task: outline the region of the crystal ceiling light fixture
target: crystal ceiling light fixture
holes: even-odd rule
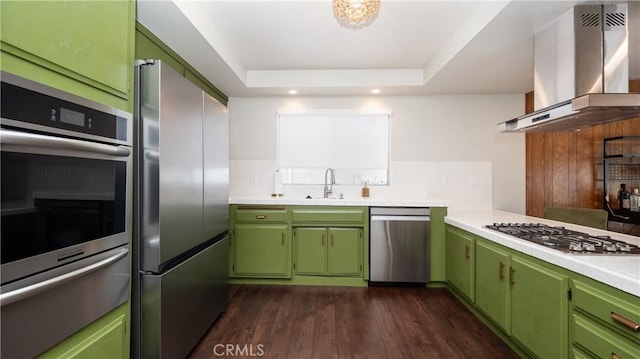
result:
[[[344,26],[350,28],[360,28],[369,25],[374,20],[378,13],[380,6],[380,0],[333,0],[333,8],[334,14],[339,23]]]

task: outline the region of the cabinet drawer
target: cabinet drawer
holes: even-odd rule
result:
[[[365,208],[354,208],[350,209],[292,209],[292,218],[293,222],[317,223],[324,222],[333,224],[338,223],[365,223],[367,216]]]
[[[640,340],[640,301],[637,297],[610,287],[598,288],[586,284],[578,280],[574,280],[573,291],[573,298],[574,308],[578,308],[583,311],[606,323],[622,332]]]
[[[270,207],[267,206],[263,207],[238,207],[235,212],[236,222],[252,222],[256,223],[261,222],[272,222],[270,223],[279,222],[283,223],[287,221],[287,212],[286,208],[282,207]]]
[[[574,313],[572,319],[574,340],[574,344],[586,349],[600,358],[640,358],[640,347],[635,343],[630,340],[579,314]]]

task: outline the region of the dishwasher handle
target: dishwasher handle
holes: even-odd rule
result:
[[[430,222],[430,216],[412,216],[396,215],[392,216],[388,215],[374,215],[370,217],[371,221],[395,221],[418,222]]]

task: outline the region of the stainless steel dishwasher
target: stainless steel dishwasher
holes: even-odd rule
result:
[[[430,267],[429,256],[430,222],[430,208],[378,207],[371,207],[370,212],[370,285],[387,285],[391,284],[408,285],[423,285],[429,282]]]

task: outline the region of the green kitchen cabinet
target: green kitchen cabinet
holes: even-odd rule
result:
[[[500,247],[461,229],[447,226],[447,250],[446,273],[448,283],[477,308],[486,314],[498,327],[533,354],[542,357],[562,358],[567,356],[567,300],[568,278],[531,262],[523,257],[508,252]]]
[[[315,275],[325,275],[327,271],[327,245],[326,240],[327,232],[327,228],[315,228],[297,228],[293,230],[294,242],[294,269],[296,274]]]
[[[334,276],[362,276],[362,252],[363,230],[359,228],[328,228],[328,235],[328,274]]]
[[[259,206],[233,205],[230,209],[231,229],[230,260],[230,277],[256,278],[291,278],[291,245],[288,221],[288,210],[283,206]]]
[[[2,65],[3,70],[100,102],[104,102],[125,110],[132,109],[132,94],[135,12],[135,1],[62,1],[2,1],[0,5]]]
[[[231,249],[232,257],[230,263],[231,267],[231,277],[280,278],[291,278],[291,261],[288,228],[287,224],[235,224],[231,238]]]
[[[544,266],[544,267],[522,256],[513,254],[511,258],[511,263],[508,270],[508,275],[510,290],[510,322],[511,336],[539,358],[564,358],[568,356],[568,299],[569,277]]]
[[[506,333],[536,356],[543,358],[565,358],[568,354],[568,327],[567,323],[568,313],[568,302],[567,293],[569,286],[568,276],[528,259],[523,255],[508,251],[503,247],[482,238],[476,238],[475,265],[475,305]]]
[[[117,308],[52,348],[39,356],[39,358],[58,358],[63,359],[98,358],[120,359],[129,358],[129,335],[130,331],[128,322],[130,307],[129,302]]]
[[[449,284],[453,286],[468,299],[472,302],[474,301],[474,236],[467,232],[451,226],[447,226],[446,235],[446,277]]]
[[[572,295],[571,306],[570,331],[573,352],[585,352],[594,357],[611,357],[615,355],[619,358],[640,358],[640,298],[587,278],[581,276],[572,279],[571,290]]]
[[[508,253],[497,246],[492,244],[488,241],[481,239],[477,239],[475,251],[475,304],[482,311],[503,330],[507,333],[510,333],[509,318],[510,305],[509,300],[509,283],[507,274],[510,264],[510,257]]]
[[[362,276],[362,254],[363,232],[362,228],[348,228],[303,227],[294,229],[294,269],[296,274],[305,275],[351,276]]]

